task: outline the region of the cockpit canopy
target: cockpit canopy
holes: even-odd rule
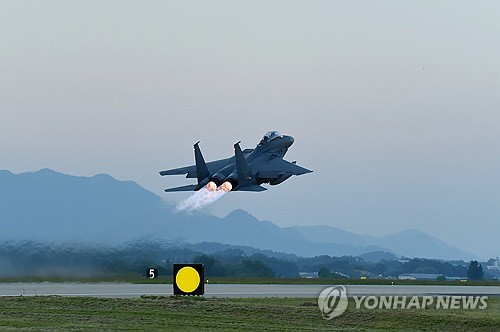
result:
[[[277,138],[281,138],[284,136],[277,131],[270,131],[266,133],[262,139],[259,144],[263,144],[267,142],[271,141]]]

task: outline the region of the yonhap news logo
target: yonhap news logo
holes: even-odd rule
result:
[[[417,310],[424,309],[447,310],[485,310],[488,306],[488,296],[441,295],[433,296],[398,296],[354,296],[350,299],[354,301],[353,311],[362,309],[367,310]],[[349,302],[345,286],[338,285],[326,288],[318,295],[318,305],[324,319],[330,320],[343,314],[347,309]]]
[[[321,311],[323,318],[329,320],[334,318],[343,314],[347,308],[348,304],[347,291],[345,287],[341,285],[330,287],[324,289],[319,295],[318,300],[318,305]]]

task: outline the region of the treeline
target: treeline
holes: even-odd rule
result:
[[[462,277],[467,275],[467,263],[462,261],[453,264],[442,260],[416,258],[408,260],[382,260],[375,263],[367,262],[360,258],[351,256],[333,257],[324,255],[311,258],[301,258],[296,262],[302,271],[318,271],[322,268],[326,268],[331,272],[349,276],[351,278],[360,278],[361,276],[372,277],[398,277],[400,274],[411,273],[440,274],[451,277]]]
[[[84,243],[42,243],[30,241],[0,243],[0,277],[32,276],[49,277],[84,277],[117,276],[133,274],[143,275],[149,266],[158,268],[161,275],[171,275],[173,263],[204,263],[206,277],[272,277],[295,278],[299,277],[299,272],[309,272],[328,271],[331,276],[357,278],[364,276],[369,278],[384,277],[395,277],[404,273],[427,273],[440,274],[450,277],[466,277],[468,263],[462,261],[456,262],[416,258],[405,261],[391,260],[383,260],[376,263],[365,261],[358,257],[346,256],[338,257],[325,255],[309,258],[290,256],[285,258],[277,253],[277,258],[267,254],[257,253],[246,254],[243,250],[231,248],[208,254],[166,241],[145,239],[131,242],[119,247],[106,247]]]
[[[154,240],[152,241],[136,241],[117,247],[107,247],[86,243],[71,242],[61,243],[43,243],[31,241],[5,242],[0,244],[0,277],[30,276],[51,277],[89,277],[116,276],[132,274],[144,274],[147,268],[154,266],[158,268],[161,274],[172,273],[171,261],[190,262],[200,253],[187,249],[181,249],[166,241]]]
[[[205,263],[206,276],[255,277],[273,277],[283,275],[290,277],[299,277],[299,272],[295,264],[261,254],[245,255],[242,250],[230,249],[219,252],[214,257],[186,248],[180,248],[169,242],[160,240],[132,242],[119,247],[106,247],[84,243],[43,243],[31,241],[11,242],[0,243],[0,277],[32,276],[43,277],[85,277],[118,276],[134,274],[139,275],[144,275],[146,270],[151,267],[158,268],[160,275],[172,275],[172,263],[189,263],[196,262]]]
[[[253,254],[247,257],[241,250],[235,249],[230,249],[210,255],[203,254],[194,258],[193,263],[203,263],[205,267],[205,275],[215,277],[288,277],[294,278],[299,277],[299,270],[296,264],[292,262],[260,254]]]

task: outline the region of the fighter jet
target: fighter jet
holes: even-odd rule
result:
[[[194,143],[195,165],[162,171],[160,172],[160,176],[187,174],[185,178],[197,178],[197,184],[188,185],[166,189],[165,192],[192,191],[197,191],[204,187],[211,191],[217,190],[232,191],[254,191],[258,192],[267,190],[262,184],[278,185],[294,175],[300,175],[313,172],[297,165],[295,161],[289,162],[283,159],[288,149],[294,142],[294,137],[282,135],[276,131],[271,131],[266,134],[255,148],[242,150],[238,141],[234,146],[235,155],[231,157],[206,163],[199,146],[199,142]]]

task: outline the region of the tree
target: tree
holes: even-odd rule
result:
[[[259,260],[243,259],[241,263],[230,265],[231,275],[234,277],[264,277],[271,278],[275,277],[275,273],[269,267]]]
[[[374,274],[379,274],[379,275],[384,273],[388,270],[387,269],[383,264],[379,262],[380,263],[375,264],[375,265],[372,270]]]
[[[478,263],[479,262],[474,260],[470,262],[467,272],[467,277],[472,280],[479,280],[483,279],[484,274],[482,266]]]
[[[324,267],[321,267],[318,272],[318,277],[321,278],[329,278],[331,277],[331,273],[328,268]]]
[[[210,256],[204,254],[194,258],[193,262],[195,263],[199,263],[204,264],[205,271],[205,275],[211,277],[222,277],[227,275],[228,273],[226,267],[222,265],[220,261]]]

